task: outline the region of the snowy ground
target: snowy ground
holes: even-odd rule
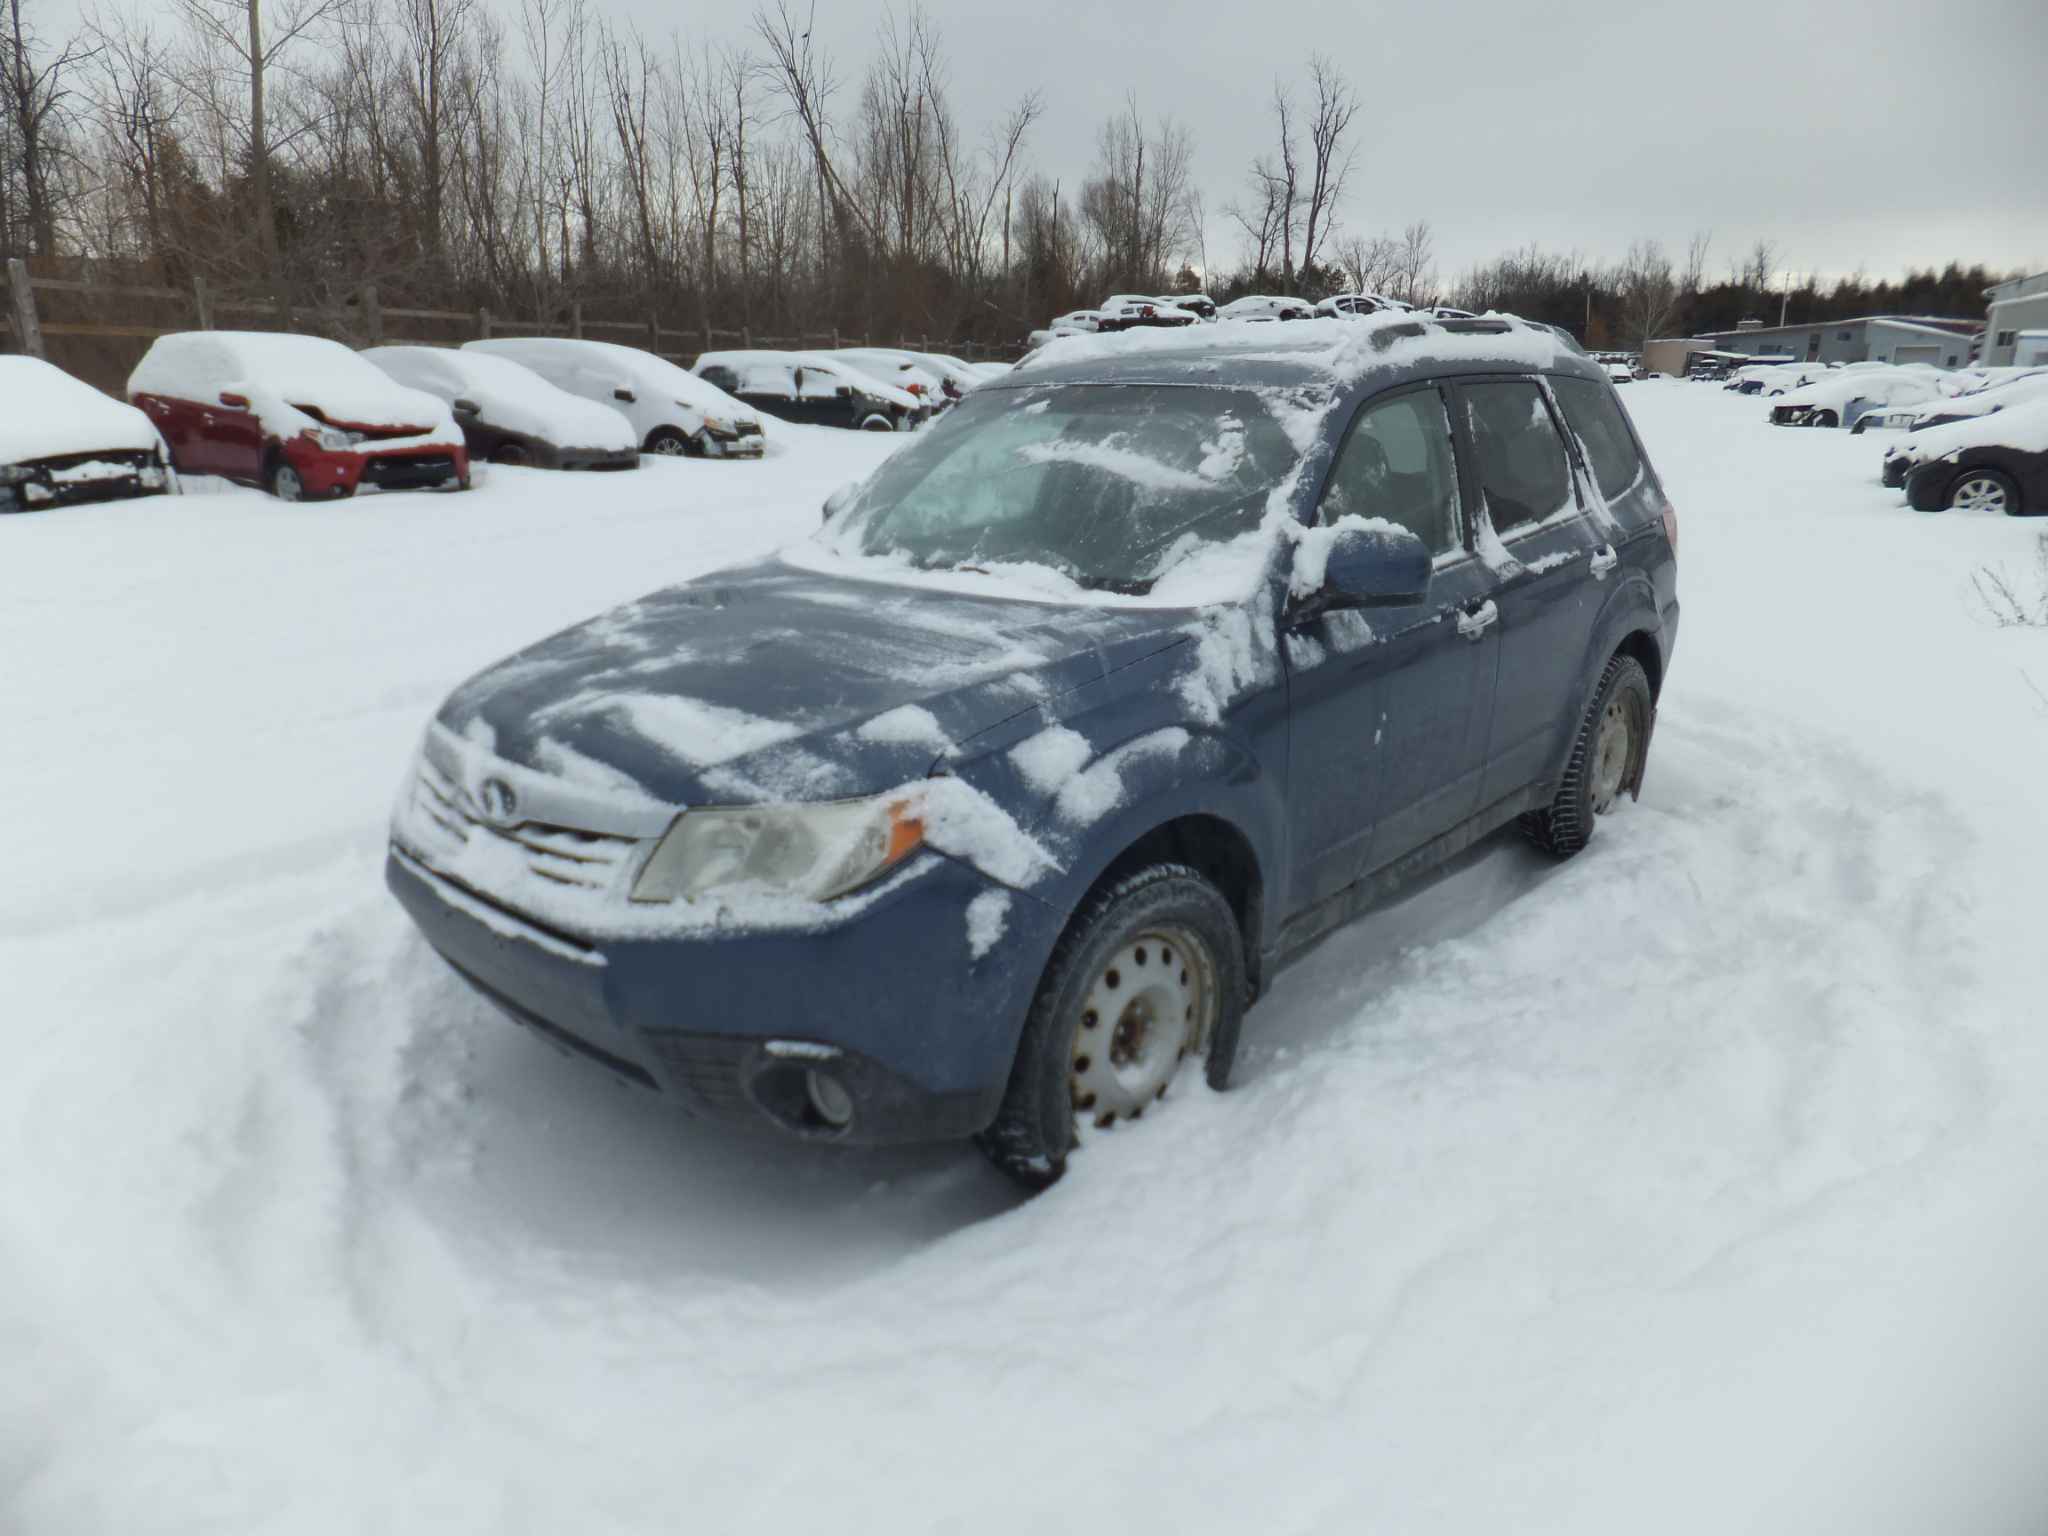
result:
[[[452,681],[519,644],[610,603],[814,528],[822,496],[887,450],[887,438],[780,428],[766,464],[655,463],[629,478],[493,471],[480,493],[290,508],[238,491],[0,521],[0,805],[11,853],[0,909],[0,1530],[28,1533],[281,1532],[1001,1531],[2038,1533],[2048,1517],[2048,1342],[2033,1302],[2048,1279],[2043,769],[2048,747],[2048,638],[1985,626],[1968,599],[1978,562],[2029,566],[2039,522],[1913,514],[1874,481],[1882,439],[1768,428],[1758,401],[1656,381],[1625,390],[1681,514],[1684,628],[1644,796],[1563,868],[1498,839],[1382,917],[1326,941],[1251,1016],[1238,1088],[1090,1143],[1061,1187],[1026,1204],[964,1148],[852,1155],[714,1135],[497,1021],[418,942],[379,882],[385,810],[423,720]]]

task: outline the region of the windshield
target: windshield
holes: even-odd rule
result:
[[[1082,586],[1136,594],[1201,548],[1242,535],[1260,524],[1269,494],[1285,477],[1299,456],[1262,398],[1241,390],[1165,385],[1076,385],[1049,389],[978,391],[876,470],[829,539],[848,552],[904,558],[926,570],[1020,564],[1051,566]]]

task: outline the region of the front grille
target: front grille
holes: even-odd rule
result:
[[[741,1118],[752,1109],[743,1080],[744,1064],[759,1042],[746,1039],[650,1032],[644,1038],[675,1087],[702,1112],[717,1118]]]
[[[489,838],[516,849],[531,873],[565,887],[604,891],[617,887],[638,843],[633,838],[532,821],[504,827],[485,820],[458,787],[424,757],[420,761],[413,791],[415,811],[459,844],[466,845],[474,838]]]
[[[454,460],[450,455],[393,456],[370,457],[364,469],[362,478],[370,484],[387,488],[401,488],[438,484],[455,476]]]

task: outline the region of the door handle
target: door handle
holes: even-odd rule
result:
[[[1614,569],[1618,562],[1618,552],[1610,545],[1604,545],[1594,550],[1590,563],[1591,574],[1597,580],[1604,580],[1608,573]]]
[[[1489,598],[1474,609],[1460,610],[1456,623],[1458,633],[1469,641],[1477,641],[1498,619],[1498,608]]]

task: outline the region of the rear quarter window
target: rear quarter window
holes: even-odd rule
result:
[[[1549,382],[1570,427],[1581,442],[1599,490],[1611,503],[1629,493],[1640,481],[1645,468],[1613,388],[1581,378],[1553,377]]]

